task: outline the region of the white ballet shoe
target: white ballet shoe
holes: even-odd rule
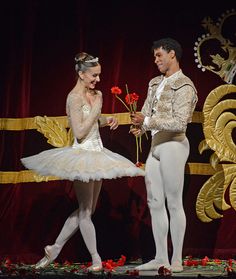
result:
[[[103,268],[102,263],[98,264],[94,264],[86,269],[88,270],[86,271],[91,272],[98,272],[103,270]]]
[[[100,257],[99,254],[97,254],[97,253],[93,255],[92,258],[92,265],[89,267],[87,269],[88,272],[98,272],[103,270],[102,262]]]
[[[183,267],[182,262],[178,261],[176,261],[172,263],[170,268],[173,273],[183,272],[181,271],[183,271]]]
[[[61,249],[55,245],[49,246],[49,245],[44,248],[45,254],[45,255],[41,260],[36,263],[35,268],[36,269],[44,268],[51,264],[56,258],[60,252]]]
[[[164,267],[169,269],[171,265],[167,264],[162,263],[162,264],[155,259],[152,260],[144,264],[140,265],[136,267],[135,266],[135,270],[142,271],[158,271],[160,267],[164,266]]]

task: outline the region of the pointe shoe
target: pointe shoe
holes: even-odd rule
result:
[[[93,255],[92,256],[92,265],[89,267],[87,269],[88,272],[98,272],[102,270],[103,269],[102,262],[100,257],[97,253]]]
[[[142,271],[158,271],[160,267],[164,266],[164,267],[169,269],[170,268],[169,264],[160,263],[155,259],[153,260],[152,260],[144,264],[140,265],[136,267],[135,266],[135,270]]]
[[[178,261],[174,261],[176,262],[172,263],[170,268],[173,273],[183,272],[181,271],[183,271],[183,267],[182,262]]]
[[[36,263],[35,268],[36,269],[44,268],[51,264],[55,259],[58,255],[60,251],[53,251],[53,246],[55,245],[51,246],[49,246],[49,245],[44,248],[45,254],[45,255],[41,260]],[[56,247],[55,248],[56,250]]]
[[[94,264],[86,269],[88,270],[86,271],[91,272],[98,272],[103,270],[103,268],[102,263],[98,264]]]

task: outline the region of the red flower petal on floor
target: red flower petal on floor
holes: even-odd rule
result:
[[[132,276],[139,276],[139,271],[137,270],[128,270],[127,269],[126,274],[128,274]]]
[[[12,263],[9,257],[7,257],[4,262],[5,265],[10,265]]]
[[[221,264],[222,261],[219,259],[214,259],[214,262],[217,264]]]
[[[105,268],[109,270],[113,270],[113,267],[111,263],[107,262],[105,264]]]
[[[168,269],[163,266],[161,266],[158,270],[158,275],[166,276],[171,275],[171,270]]]
[[[66,260],[63,264],[63,265],[70,266],[71,264],[72,263]]]

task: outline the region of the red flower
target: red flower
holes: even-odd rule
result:
[[[127,94],[125,98],[125,100],[126,104],[130,105],[133,104],[134,101],[132,97],[132,94]]]
[[[122,94],[122,90],[117,86],[113,86],[111,89],[111,93],[115,95],[119,95]]]
[[[126,83],[126,92],[125,101],[121,100],[123,99],[118,96],[119,95],[123,92],[122,91],[118,86],[114,86],[111,88],[111,92],[126,108],[131,114],[136,113],[137,109],[137,102],[139,98],[139,95],[136,93],[129,93],[128,87]],[[141,141],[141,136],[136,136],[136,161],[138,165],[137,165],[139,168],[139,152],[142,152]],[[145,132],[146,136],[147,138],[147,134]]]
[[[130,105],[133,104],[134,101],[132,97],[132,94],[128,94],[125,96],[125,100],[126,104]]]
[[[141,162],[136,162],[136,164],[134,164],[138,167],[140,167],[144,164]]]
[[[134,92],[135,93],[130,93],[132,94],[132,98],[134,101],[138,101],[139,97],[139,95]]]

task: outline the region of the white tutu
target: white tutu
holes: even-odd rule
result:
[[[139,168],[129,160],[126,158],[103,147],[103,146],[99,131],[97,117],[95,120],[87,134],[79,143],[75,137],[74,142],[72,146],[67,147],[55,148],[47,150],[35,155],[21,159],[21,161],[26,168],[33,170],[37,173],[44,176],[54,176],[71,181],[78,180],[86,182],[90,180],[95,180],[119,178],[126,176],[144,176],[144,170]],[[90,108],[87,104],[82,107],[83,117],[85,118],[84,123],[86,122],[86,118],[92,117],[90,114]],[[77,123],[82,127],[83,123]]]
[[[77,147],[78,148],[70,147],[65,147],[61,148],[54,148],[26,158],[22,158],[21,161],[26,168],[33,170],[37,173],[44,176],[54,176],[71,181],[76,180],[87,182],[91,180],[109,179],[118,178],[126,176],[144,176],[144,170],[137,167],[129,160],[124,157],[105,148],[99,151],[90,151]]]

